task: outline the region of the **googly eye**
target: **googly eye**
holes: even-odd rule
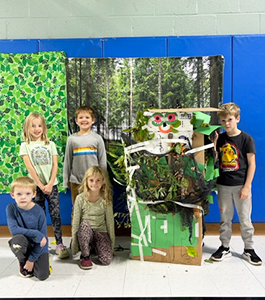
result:
[[[163,123],[162,114],[158,113],[156,113],[152,115],[152,124],[155,126],[159,126]]]

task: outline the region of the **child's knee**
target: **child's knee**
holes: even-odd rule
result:
[[[45,280],[49,277],[50,273],[48,270],[48,272],[46,271],[41,271],[37,276],[35,275],[40,281],[44,281]]]

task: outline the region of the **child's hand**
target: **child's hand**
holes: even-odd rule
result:
[[[50,195],[52,191],[53,185],[49,184],[45,185],[42,191],[46,194]]]
[[[250,194],[250,189],[246,187],[242,186],[244,187],[240,190],[239,196],[241,200],[244,200],[248,198]]]
[[[24,266],[24,269],[28,270],[30,273],[32,271],[34,266],[34,262],[29,262],[31,261],[27,260]]]
[[[43,238],[40,243],[40,246],[43,247],[46,245],[47,241],[46,237],[43,237]]]
[[[218,132],[216,130],[212,132],[209,137],[212,142],[216,145],[217,141],[217,140],[219,136]]]

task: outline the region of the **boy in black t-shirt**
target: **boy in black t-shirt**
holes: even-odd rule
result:
[[[220,175],[217,180],[218,196],[218,201],[221,218],[220,227],[220,240],[222,244],[216,252],[212,254],[211,259],[215,261],[221,261],[225,258],[231,256],[229,245],[232,233],[232,220],[234,213],[234,205],[238,213],[240,223],[241,233],[244,244],[244,250],[242,257],[250,263],[254,265],[261,265],[262,261],[253,248],[253,242],[254,228],[251,221],[252,200],[251,193],[251,186],[255,171],[256,166],[255,159],[255,146],[254,141],[251,136],[238,129],[237,125],[240,120],[240,109],[235,103],[228,103],[222,105],[218,114],[221,124],[224,128],[225,132],[219,135],[216,134],[215,143],[215,147],[219,161],[219,167]]]

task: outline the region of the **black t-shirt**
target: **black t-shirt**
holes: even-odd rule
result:
[[[255,144],[253,138],[248,134],[242,131],[239,135],[235,136],[229,137],[226,132],[220,134],[217,143],[217,147],[219,162],[219,171],[220,175],[217,179],[217,184],[231,186],[244,185],[246,179],[248,167],[247,153],[255,153]]]

